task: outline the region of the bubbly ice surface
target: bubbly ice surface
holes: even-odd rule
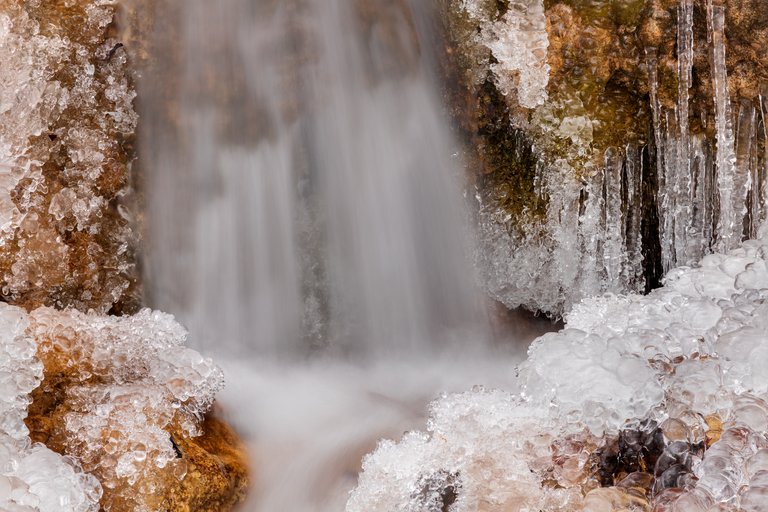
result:
[[[447,510],[454,512],[485,510],[573,511],[578,510],[644,510],[686,512],[716,510],[759,510],[767,493],[765,474],[768,440],[768,278],[768,232],[764,228],[761,236],[725,254],[707,255],[698,266],[677,268],[667,275],[664,287],[646,295],[604,295],[583,300],[567,316],[566,329],[540,337],[530,346],[528,359],[519,366],[520,394],[483,389],[447,396],[434,401],[426,431],[408,433],[400,442],[384,441],[365,460],[359,484],[348,501],[347,512]]]
[[[137,510],[156,509],[148,500],[162,485],[166,473],[173,478],[183,478],[186,472],[184,460],[177,457],[169,432],[194,436],[200,434],[199,425],[223,382],[222,371],[209,360],[183,345],[187,332],[169,315],[147,309],[129,318],[40,308],[28,314],[20,308],[0,303],[0,510],[54,512],[110,510],[118,501]],[[31,401],[30,394],[42,384],[44,393],[54,393],[44,386],[63,386],[64,395],[51,413],[51,419],[62,414],[62,426],[50,435],[64,444],[67,455],[63,456],[31,441],[24,421]],[[104,487],[111,489],[110,497],[102,498]]]
[[[547,62],[547,50],[549,43],[546,27],[547,21],[542,0],[524,0],[510,3],[507,12],[497,21],[484,21],[480,32],[477,36],[477,43],[489,49],[496,61],[489,66],[495,77],[498,88],[505,95],[515,94],[519,105],[528,108],[534,108],[544,103],[547,98],[546,88],[549,81],[550,68]],[[488,20],[487,8],[482,1],[475,0],[463,0],[459,5],[471,19]]]
[[[76,461],[61,456],[38,444],[32,445],[28,436],[29,432],[24,422],[30,400],[29,395],[43,380],[43,366],[36,354],[36,344],[29,332],[29,316],[21,309],[0,302],[0,509],[15,512],[29,511],[52,512],[97,511],[102,488],[96,479],[84,473]]]

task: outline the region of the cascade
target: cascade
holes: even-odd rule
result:
[[[276,4],[229,0],[225,9],[204,1],[189,1],[178,12],[183,59],[162,64],[161,71],[175,64],[178,73],[152,76],[148,96],[178,80],[178,119],[167,119],[158,105],[164,98],[145,99],[147,166],[158,171],[148,173],[150,251],[147,260],[148,298],[153,305],[177,314],[200,345],[247,353],[300,355],[329,346],[332,351],[359,353],[418,351],[460,339],[455,334],[484,324],[469,260],[469,239],[459,186],[462,168],[432,83],[428,34],[420,28],[427,9],[419,3],[370,8],[348,0]],[[220,90],[218,81],[234,84],[234,90]]]
[[[158,63],[146,72],[140,92],[143,128],[140,161],[145,168],[149,220],[145,272],[147,302],[173,314],[190,330],[190,344],[216,356],[228,377],[228,387],[217,396],[229,419],[249,445],[259,483],[245,507],[249,510],[341,511],[362,456],[384,435],[417,426],[425,404],[440,392],[482,384],[507,386],[512,378],[507,364],[488,357],[491,339],[486,308],[473,272],[469,216],[461,191],[464,169],[435,82],[434,6],[422,1],[375,2],[324,0],[274,2],[185,0],[168,4],[159,14],[161,30],[154,36]]]

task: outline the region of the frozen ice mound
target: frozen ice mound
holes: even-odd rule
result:
[[[157,510],[155,500],[168,479],[183,479],[186,473],[186,462],[179,456],[171,436],[199,436],[201,423],[224,379],[221,370],[200,354],[183,346],[187,332],[169,315],[146,309],[131,317],[114,317],[42,308],[29,312],[0,302],[0,506],[0,510],[54,512],[111,510]],[[31,439],[43,439],[55,452]]]
[[[609,511],[613,510],[656,511],[763,510],[768,496],[768,267],[768,232],[764,229],[760,239],[747,241],[729,253],[706,256],[698,266],[677,268],[667,275],[664,287],[646,295],[606,295],[582,300],[567,316],[566,329],[540,337],[530,346],[528,359],[518,368],[521,394],[483,389],[441,397],[433,403],[426,431],[407,433],[400,442],[382,441],[376,451],[365,458],[359,483],[347,503],[347,512],[406,511]]]

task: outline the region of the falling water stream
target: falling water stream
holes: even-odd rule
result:
[[[433,82],[431,2],[344,0],[186,0],[160,15],[156,69],[142,83],[142,156],[148,205],[147,298],[151,306],[174,313],[190,330],[190,342],[217,359],[228,373],[228,387],[220,398],[227,415],[251,445],[256,483],[246,510],[340,511],[365,455],[380,437],[394,437],[422,423],[426,403],[440,391],[463,390],[476,384],[512,386],[514,357],[496,362],[487,314],[470,265],[471,243],[460,185],[463,169]]]

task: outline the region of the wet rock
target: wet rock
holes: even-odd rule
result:
[[[213,511],[231,510],[244,499],[249,480],[246,449],[234,431],[214,413],[206,416],[201,426],[202,435],[198,437],[181,437],[177,443],[181,459],[187,461],[188,471],[184,479],[164,491],[166,510]]]

